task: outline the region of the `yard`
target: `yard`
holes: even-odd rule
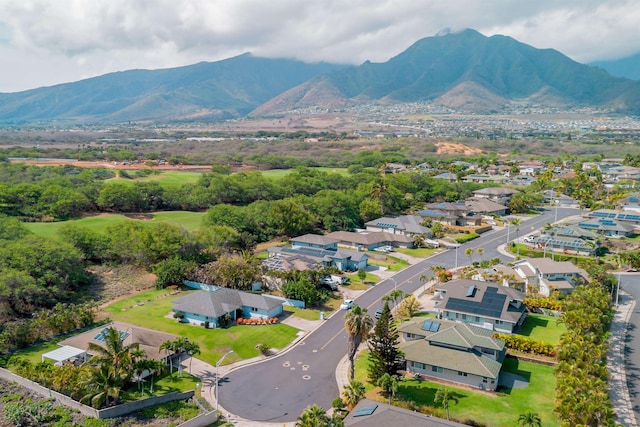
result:
[[[517,424],[518,415],[528,411],[536,412],[541,418],[544,427],[560,426],[560,424],[553,412],[555,393],[555,378],[552,367],[539,364],[524,362],[509,358],[505,360],[502,371],[514,373],[528,379],[530,385],[521,389],[505,389],[495,394],[441,385],[436,383],[407,377],[400,382],[394,404],[401,400],[403,407],[430,412],[439,417],[446,418],[446,414],[442,406],[434,404],[435,393],[440,386],[454,392],[459,399],[459,403],[450,402],[451,417],[457,421],[473,420],[490,427],[511,427]],[[373,386],[367,383],[367,351],[359,354],[356,364],[356,379],[366,384],[367,398],[387,402],[387,398],[378,393],[379,389],[374,390]]]
[[[224,360],[228,364],[238,360],[251,358],[260,355],[256,345],[263,343],[273,348],[281,349],[291,342],[297,335],[298,329],[282,324],[252,326],[240,325],[235,325],[225,329],[205,329],[204,327],[181,323],[172,318],[170,310],[172,300],[185,295],[188,291],[184,291],[177,295],[169,295],[169,290],[151,290],[116,302],[110,305],[105,309],[105,313],[113,320],[136,325],[181,336],[199,344],[202,353],[196,357],[210,364],[215,365],[222,355],[231,350],[235,351]]]
[[[560,323],[558,318],[551,316],[547,316],[539,314],[529,313],[524,323],[518,332],[518,334],[537,340],[543,341],[551,344],[558,345],[561,335],[566,332],[566,327],[564,324]]]

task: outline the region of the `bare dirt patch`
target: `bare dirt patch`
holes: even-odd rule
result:
[[[154,287],[156,276],[140,267],[132,266],[120,266],[116,267],[106,266],[97,266],[89,269],[94,278],[93,282],[88,291],[94,301],[101,305],[107,304],[128,296]]]
[[[437,154],[451,154],[474,155],[478,155],[484,152],[480,149],[471,147],[460,143],[444,142],[436,142],[435,144],[437,148]]]

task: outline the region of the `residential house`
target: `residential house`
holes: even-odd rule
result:
[[[506,206],[510,203],[512,195],[519,193],[519,191],[511,188],[503,187],[490,187],[486,188],[473,191],[473,195],[477,198],[485,198],[500,204]]]
[[[365,223],[366,230],[372,232],[385,232],[393,234],[400,234],[412,237],[420,235],[420,236],[431,237],[432,234],[430,228],[421,225],[423,218],[416,215],[402,215],[394,218],[382,217]]]
[[[616,210],[601,209],[599,210],[592,211],[587,214],[587,217],[592,218],[611,219],[633,224],[640,225],[640,214],[633,212],[618,211]]]
[[[462,180],[463,182],[472,183],[489,183],[500,184],[505,182],[506,177],[499,175],[494,175],[478,173],[473,173],[475,174],[470,174],[463,177]]]
[[[579,203],[579,201],[571,197],[553,190],[545,190],[543,193],[543,200],[547,203],[557,205],[566,206],[575,205]]]
[[[600,236],[596,232],[583,228],[578,227],[574,225],[565,225],[564,224],[555,226],[548,230],[544,231],[544,234],[552,235],[553,236],[566,237],[579,238],[585,240],[589,240],[593,241],[598,239]]]
[[[618,207],[624,211],[631,211],[640,212],[640,193],[633,193],[628,195],[624,198],[617,201],[616,203]]]
[[[513,333],[526,319],[525,305],[521,303],[526,295],[522,292],[502,286],[494,282],[485,282],[466,279],[456,279],[439,285],[436,289],[436,296],[440,299],[434,304],[440,318],[447,320],[458,321],[502,333]]]
[[[501,216],[507,214],[508,208],[501,204],[497,203],[485,198],[472,197],[464,201],[465,206],[469,208],[469,212],[475,214],[486,214],[499,215]]]
[[[443,172],[443,173],[436,175],[431,178],[436,179],[442,179],[447,181],[453,183],[458,181],[458,177],[457,174],[450,172]]]
[[[292,238],[290,240],[291,247],[301,247],[316,248],[326,250],[330,250],[336,251],[338,248],[338,241],[329,237],[323,235],[313,234],[307,234]]]
[[[105,345],[105,329],[112,328],[119,332],[122,345],[127,346],[136,343],[145,353],[147,358],[166,362],[168,355],[160,350],[160,346],[163,342],[176,340],[177,336],[170,334],[124,323],[118,322],[113,322],[73,336],[59,342],[58,345],[62,348],[68,347],[78,349],[85,352],[92,353],[89,349],[89,342],[104,347]]]
[[[592,217],[590,218],[584,218],[568,222],[567,224],[592,231],[607,237],[628,237],[635,234],[636,224],[615,219],[611,219]],[[626,216],[636,216],[640,217],[640,215],[632,214],[626,214]]]
[[[518,176],[514,176],[509,179],[508,183],[512,185],[521,187],[528,186],[532,184],[538,180],[534,176],[526,175],[516,175]]]
[[[328,250],[315,247],[303,246],[281,247],[273,246],[266,249],[270,257],[280,257],[280,263],[286,258],[290,263],[294,258],[299,260],[303,258],[305,263],[312,261],[316,266],[327,267],[335,267],[342,271],[355,271],[366,268],[368,264],[368,256],[364,253],[341,249],[335,250]],[[337,247],[338,240],[332,238],[336,243]],[[271,263],[266,263],[267,266]]]
[[[569,293],[578,285],[587,283],[590,279],[585,270],[568,261],[558,262],[548,258],[526,258],[515,262],[513,268],[516,272],[525,282],[528,289],[536,289],[538,293],[544,296],[549,296],[555,291],[565,294]]]
[[[473,280],[495,282],[503,286],[512,288],[525,293],[526,289],[524,280],[517,274],[513,268],[502,264],[497,264],[491,267],[480,269],[470,278]]]
[[[549,234],[543,234],[534,239],[534,243],[543,248],[545,252],[545,257],[547,252],[553,256],[556,253],[564,253],[582,255],[592,255],[597,247],[593,241],[587,240],[580,237],[574,237]]]
[[[422,413],[366,399],[362,399],[358,403],[349,413],[345,418],[343,422],[345,427],[417,427],[464,427],[466,425]]]
[[[211,327],[219,327],[223,321],[222,317],[227,316],[233,320],[240,318],[254,318],[265,319],[279,316],[283,311],[283,300],[269,296],[250,293],[227,288],[219,287],[212,291],[196,291],[173,301],[171,311],[184,314],[184,322],[201,325],[208,321]]]
[[[545,168],[544,162],[540,161],[524,161],[520,162],[518,166],[520,170],[520,174],[523,175],[534,176],[536,175]]]
[[[452,203],[448,202],[441,202],[437,203],[430,203],[426,205],[424,210],[416,212],[420,217],[429,218],[447,225],[460,226],[481,226],[481,219],[482,218],[470,215],[471,212],[469,207],[463,202]]]
[[[504,341],[494,338],[492,330],[464,323],[444,320],[426,320],[422,318],[416,318],[402,324],[398,329],[402,336],[403,341],[398,346],[404,353],[407,372],[420,375],[430,379],[439,379],[457,383],[493,392],[497,388],[501,367],[506,354],[506,350]]]
[[[345,246],[360,251],[370,251],[382,246],[388,246],[410,248],[414,248],[414,238],[403,234],[395,234],[384,232],[363,232],[335,231],[327,235],[327,237],[338,240],[340,246]]]

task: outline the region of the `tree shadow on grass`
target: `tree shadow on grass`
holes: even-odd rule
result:
[[[435,407],[439,406],[433,402],[439,387],[444,387],[437,384],[415,379],[401,381],[398,385],[398,390],[395,396],[398,400],[401,400],[418,403],[420,405],[426,405]],[[461,400],[469,396],[453,391],[451,387],[447,386],[447,387],[451,392],[451,394]]]
[[[529,383],[531,378],[531,372],[526,370],[520,369],[520,364],[518,360],[514,358],[506,358],[503,364],[502,370],[504,375],[505,373],[509,374],[509,381],[507,381],[507,384],[503,384],[499,385],[497,391],[506,394],[511,394],[511,391],[515,388],[523,388],[517,386],[516,383],[520,382],[524,382]]]
[[[544,328],[548,326],[549,322],[547,319],[543,319],[538,317],[527,316],[527,317],[524,323],[520,328],[518,332],[521,335],[529,337],[532,333],[535,328]]]

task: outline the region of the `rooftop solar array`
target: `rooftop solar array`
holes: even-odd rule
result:
[[[506,299],[506,294],[498,294],[498,289],[494,287],[488,287],[484,293],[481,301],[477,301],[459,298],[449,298],[445,308],[448,310],[496,318],[500,318]]]
[[[396,224],[387,223],[381,222],[377,222],[376,225],[378,226],[390,228],[396,228],[399,226]]]
[[[581,239],[560,239],[549,236],[542,236],[538,238],[538,242],[544,243],[548,246],[561,247],[570,247],[577,248],[588,247],[585,242]]]
[[[374,413],[378,406],[377,404],[373,404],[373,405],[363,407],[357,410],[353,415],[353,417],[357,417],[370,415]]]
[[[432,332],[438,332],[440,325],[440,323],[435,321],[430,320],[426,320],[423,324],[421,329],[425,331]]]
[[[96,341],[104,342],[106,337],[108,334],[108,330],[109,329],[105,328],[93,338]],[[125,340],[130,334],[126,332],[120,331],[118,331],[120,335],[120,340],[121,342]]]

